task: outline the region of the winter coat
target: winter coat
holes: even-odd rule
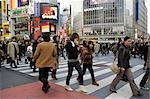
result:
[[[15,60],[16,59],[18,54],[19,54],[19,48],[17,43],[15,42],[11,42],[8,44],[7,53],[12,60]]]
[[[126,69],[130,68],[130,62],[129,64],[130,56],[130,49],[126,47],[124,47],[126,46],[122,44],[119,49],[118,52],[118,66],[121,67],[122,67]]]
[[[57,64],[56,58],[57,54],[56,49],[53,43],[47,42],[43,42],[39,44],[38,45],[34,54],[33,59],[36,63],[37,64],[35,64],[37,68],[52,67],[54,70],[56,68],[56,64]]]

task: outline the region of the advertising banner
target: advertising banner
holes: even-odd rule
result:
[[[40,16],[40,4],[41,3],[38,2],[34,3],[34,16]]]
[[[11,12],[11,17],[20,16],[25,16],[29,15],[28,11],[28,7],[18,7],[20,8],[13,9]]]
[[[7,21],[7,1],[6,0],[2,0],[2,19],[3,21]]]
[[[10,38],[10,33],[9,26],[9,22],[3,22],[2,25],[3,29],[2,36],[2,38],[6,37],[4,38]]]
[[[41,15],[42,19],[46,19],[51,20],[49,19],[56,20],[58,19],[58,8],[57,7],[43,6],[41,10],[42,10],[41,13]]]
[[[40,33],[40,17],[37,17],[33,19],[33,21],[34,27],[33,25],[34,31],[34,40],[37,40],[38,36],[42,35]]]
[[[29,14],[34,14],[34,0],[29,0],[29,9],[28,10]]]
[[[49,22],[43,22],[41,26],[42,28],[42,33],[49,32],[50,32],[50,27]]]
[[[19,1],[17,0],[10,0],[10,6],[11,10],[15,8],[19,7]]]
[[[20,6],[18,7],[23,6],[29,5],[29,0],[19,0],[20,3],[18,5]]]

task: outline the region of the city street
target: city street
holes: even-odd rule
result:
[[[150,68],[150,0],[0,0],[0,99],[150,99],[150,74],[149,76]]]
[[[140,90],[142,91],[143,96],[138,98],[136,97],[132,97],[132,93],[128,83],[122,81],[118,84],[117,89],[118,93],[114,93],[112,94],[109,90],[110,83],[111,83],[115,76],[111,71],[109,67],[111,66],[114,57],[111,55],[103,56],[99,55],[99,56],[94,58],[94,64],[93,62],[94,67],[93,67],[95,74],[96,79],[99,84],[99,86],[93,86],[91,83],[91,76],[87,70],[86,74],[84,76],[84,81],[85,87],[88,91],[87,95],[84,93],[79,92],[77,80],[76,79],[78,75],[76,70],[74,71],[71,79],[70,82],[71,87],[76,91],[72,92],[68,92],[64,90],[65,83],[67,74],[67,60],[63,60],[62,56],[60,59],[60,63],[59,68],[57,72],[57,78],[59,79],[54,81],[51,77],[51,75],[49,75],[49,82],[52,88],[50,90],[46,96],[40,89],[41,85],[38,81],[38,72],[31,72],[34,71],[30,69],[29,64],[24,64],[24,62],[20,63],[20,65],[18,65],[18,68],[10,68],[9,64],[4,64],[0,72],[2,83],[0,83],[0,89],[1,89],[0,93],[2,97],[1,99],[47,99],[49,96],[49,99],[83,99],[83,97],[91,99],[96,99],[94,98],[101,99],[149,99],[149,91]],[[131,58],[130,62],[132,67],[131,69],[134,74],[135,82],[138,86],[144,74],[143,65],[144,61],[138,58]]]

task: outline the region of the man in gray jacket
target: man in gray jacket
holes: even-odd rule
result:
[[[146,65],[147,69],[144,76],[143,77],[140,83],[140,85],[141,89],[148,90],[150,89],[148,88],[146,88],[145,85],[148,79],[150,71],[150,38],[149,38],[148,51]]]

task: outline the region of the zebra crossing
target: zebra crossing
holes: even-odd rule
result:
[[[113,60],[113,56],[102,56],[104,57],[100,57],[94,58],[93,63],[94,66],[93,66],[95,77],[100,86],[95,86],[91,84],[91,76],[88,70],[84,76],[84,83],[85,87],[88,92],[87,94],[100,97],[102,99],[128,99],[132,97],[132,93],[130,88],[128,84],[122,81],[120,83],[118,87],[117,94],[109,92],[109,86],[112,81],[116,75],[112,73],[109,67],[111,66]],[[63,86],[65,86],[66,78],[68,71],[67,64],[67,60],[63,60],[61,59],[60,63],[59,68],[57,71],[57,75],[58,80],[53,80],[50,75],[48,79],[48,80],[53,82],[56,84]],[[135,82],[139,85],[139,83],[142,78],[144,74],[143,65],[143,61],[138,59],[131,59],[132,67],[131,69],[133,73],[135,78]],[[38,72],[31,72],[34,70],[30,69],[29,64],[25,64],[21,63],[23,64],[18,65],[18,68],[12,68],[7,64],[3,65],[4,67],[18,72],[27,74],[28,75],[36,77],[38,76]],[[70,81],[70,84],[73,89],[77,91],[79,91],[78,87],[78,83],[76,79],[78,75],[77,70],[73,71],[72,77]]]

